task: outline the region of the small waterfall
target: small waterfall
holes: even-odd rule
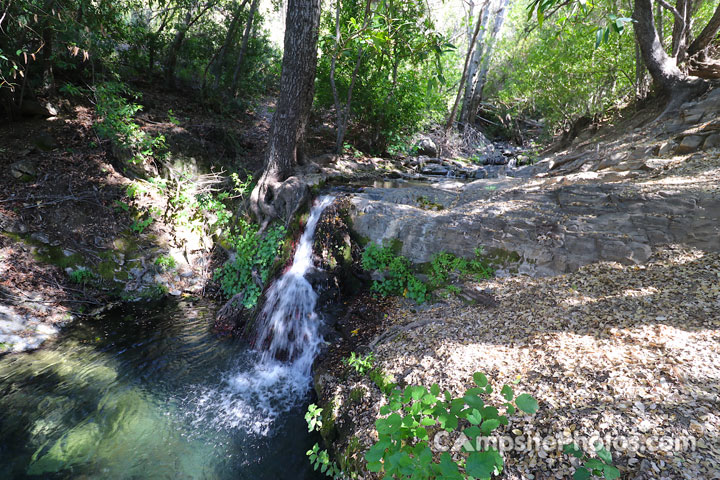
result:
[[[256,321],[255,346],[261,352],[248,352],[248,357],[241,359],[239,369],[225,376],[226,387],[220,391],[206,391],[198,399],[199,412],[222,410],[224,414],[216,417],[224,427],[239,428],[257,434],[268,434],[273,422],[278,415],[293,408],[308,392],[311,382],[311,366],[323,340],[319,330],[321,320],[315,311],[317,296],[304,276],[314,268],[312,247],[316,227],[322,213],[335,199],[331,196],[322,196],[314,205],[294,255],[292,266],[270,286],[265,297],[265,303]]]
[[[315,230],[320,217],[325,208],[333,202],[334,196],[322,196],[313,207],[295,253],[292,265],[281,277],[272,284],[267,293],[265,303],[257,321],[255,346],[263,351],[263,360],[280,359],[292,363],[299,372],[308,375],[322,339],[319,333],[319,319],[315,311],[317,296],[305,276],[314,267],[313,258],[313,242]]]

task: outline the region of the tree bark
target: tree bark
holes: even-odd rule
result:
[[[467,78],[465,84],[465,90],[459,118],[462,124],[468,123],[469,119],[470,104],[474,91],[474,86],[475,80],[484,52],[484,35],[490,16],[490,9],[486,1],[483,6],[483,13],[481,23],[481,29],[476,40],[475,48],[470,63]]]
[[[714,14],[708,23],[703,29],[696,39],[692,43],[689,47],[687,53],[690,58],[699,52],[706,49],[717,35],[720,30],[720,3]]]
[[[500,0],[500,4],[494,18],[493,28],[490,34],[490,38],[485,42],[484,55],[480,71],[477,76],[473,90],[473,94],[469,106],[468,117],[471,118],[476,115],[483,97],[483,92],[486,82],[493,50],[494,44],[504,22],[506,11],[510,0]]]
[[[233,75],[233,78],[231,86],[231,93],[235,96],[236,94],[240,71],[246,54],[249,41],[251,34],[255,16],[258,6],[259,0],[253,0],[244,32],[240,51],[236,63]]]
[[[317,45],[319,28],[321,0],[288,0],[283,58],[280,83],[280,93],[273,118],[269,140],[266,150],[265,169],[257,185],[251,194],[249,207],[264,229],[273,218],[283,218],[287,224],[301,205],[309,196],[309,188],[297,178],[291,176],[301,159],[299,147],[308,120],[313,99],[314,85],[317,62]]]
[[[213,77],[213,89],[218,90],[223,65],[225,61],[225,58],[234,40],[242,12],[249,0],[243,0],[240,5],[235,4],[234,14],[230,24],[224,41],[217,55],[211,63],[211,67],[210,70]]]
[[[466,56],[463,70],[456,97],[452,108],[447,120],[445,127],[446,136],[454,124],[458,106],[462,95],[467,77],[470,61],[476,42],[480,30],[482,17],[484,13],[485,8],[483,7],[478,16],[473,34],[468,46],[468,50]]]
[[[707,88],[707,83],[695,77],[688,77],[678,68],[676,60],[668,55],[660,42],[655,26],[651,0],[634,0],[634,8],[633,19],[636,21],[634,25],[636,38],[641,50],[643,60],[655,84],[661,92],[667,96],[669,100],[667,107],[661,118],[673,111],[689,98],[702,92]]]

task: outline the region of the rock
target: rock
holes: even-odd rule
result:
[[[421,169],[421,173],[427,175],[434,175],[447,176],[451,171],[449,168],[443,165],[430,164]]]
[[[437,157],[438,153],[438,149],[436,144],[430,137],[426,136],[420,137],[415,146],[418,154],[421,155],[425,155],[431,157]]]
[[[46,244],[50,244],[50,242],[49,238],[45,233],[41,232],[35,232],[31,234],[30,238],[35,241],[41,243]]]
[[[10,165],[10,172],[13,177],[17,179],[29,178],[33,178],[37,175],[35,163],[27,159],[22,159],[17,161]]]
[[[42,151],[51,151],[58,147],[58,144],[56,140],[53,136],[46,132],[39,132],[33,136],[32,140],[32,144],[37,148]]]
[[[703,145],[703,149],[706,150],[713,148],[717,148],[720,147],[720,133],[716,133],[707,137]]]
[[[675,150],[675,153],[681,155],[694,152],[702,145],[704,141],[704,137],[699,135],[690,135],[683,138],[680,144]]]
[[[619,151],[621,152],[616,152],[607,157],[600,161],[599,166],[598,164],[598,169],[602,170],[603,169],[612,167],[617,165],[627,159],[629,156],[628,152],[624,151]]]
[[[322,167],[330,165],[336,163],[338,159],[338,155],[329,153],[325,154],[313,158],[310,161]]]
[[[665,141],[660,144],[656,154],[659,156],[664,156],[669,154],[672,152],[676,145],[676,143],[672,141]]]

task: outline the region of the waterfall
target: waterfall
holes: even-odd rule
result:
[[[226,376],[225,381],[227,387],[220,391],[207,391],[199,398],[200,410],[221,409],[226,415],[218,416],[225,427],[240,428],[256,434],[267,434],[275,418],[281,413],[293,408],[308,392],[311,382],[311,367],[323,341],[320,331],[321,319],[315,311],[317,296],[305,275],[314,268],[313,255],[313,244],[315,229],[322,213],[334,200],[334,196],[323,196],[318,199],[311,210],[310,215],[294,255],[291,267],[270,286],[265,296],[266,300],[256,322],[255,345],[261,352],[251,352],[249,358],[243,359],[238,369]]]
[[[331,196],[322,196],[312,209],[304,231],[301,237],[294,256],[292,265],[268,290],[265,303],[257,320],[255,346],[263,350],[263,360],[282,359],[290,362],[299,373],[308,376],[314,359],[323,340],[319,334],[319,319],[315,311],[317,296],[305,276],[314,267],[313,258],[313,243],[316,226],[323,211],[335,199]]]

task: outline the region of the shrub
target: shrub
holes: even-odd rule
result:
[[[249,309],[255,306],[262,292],[262,287],[267,281],[274,261],[280,251],[285,235],[285,228],[281,226],[272,226],[262,236],[258,231],[258,226],[241,219],[236,232],[230,235],[228,239],[231,246],[235,252],[234,256],[215,272],[215,277],[220,283],[220,288],[228,298],[244,291],[244,296],[242,302],[244,307]]]
[[[384,296],[395,295],[401,295],[413,299],[418,303],[422,303],[429,299],[429,293],[426,285],[413,275],[410,268],[410,261],[404,257],[395,255],[390,246],[382,247],[371,242],[362,253],[362,265],[365,270],[372,271],[378,271],[384,274],[384,279],[373,281],[372,290]]]
[[[85,284],[95,278],[95,275],[89,270],[83,267],[73,270],[69,275],[70,279],[73,283],[80,284]]]

